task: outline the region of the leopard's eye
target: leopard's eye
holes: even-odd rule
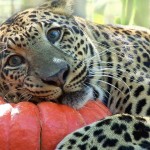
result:
[[[47,32],[47,39],[53,44],[58,41],[61,37],[61,29],[57,28],[56,29],[52,29]]]
[[[10,57],[9,58],[7,62],[7,66],[8,65],[12,67],[16,67],[24,63],[25,61],[25,60],[22,56],[16,55],[14,55]]]

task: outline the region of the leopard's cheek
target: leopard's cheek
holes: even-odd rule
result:
[[[57,86],[50,85],[43,83],[40,79],[33,76],[27,76],[29,77],[25,78],[24,82],[24,86],[23,86],[32,96],[41,97],[46,97],[51,100],[56,99],[62,95],[62,89],[59,87],[55,87]]]
[[[3,80],[7,81],[7,84],[12,85],[22,85],[26,76],[26,70],[25,69],[21,69],[15,70],[4,69],[1,74],[2,81]]]
[[[15,101],[19,99],[20,101],[20,91],[24,92],[23,89],[23,85],[25,77],[25,71],[24,71],[20,69],[16,70],[12,70],[8,69],[4,68],[6,69],[3,69],[0,75],[1,78],[0,83],[0,92],[1,96],[5,97],[7,100],[7,102],[17,102],[19,101]]]

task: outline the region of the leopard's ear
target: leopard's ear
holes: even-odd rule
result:
[[[39,8],[44,9],[50,9],[51,12],[55,13],[69,16],[72,15],[73,11],[73,7],[72,9],[73,5],[73,0],[48,0],[48,1],[39,7]]]

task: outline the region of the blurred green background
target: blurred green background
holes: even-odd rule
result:
[[[132,25],[136,25],[145,27],[150,28],[150,0],[74,0],[75,2],[75,10],[74,14],[78,16],[81,16],[89,20],[93,21],[97,23],[106,24],[115,24]],[[0,23],[1,23],[13,14],[21,10],[23,10],[30,7],[37,6],[43,2],[45,1],[43,0],[0,0]]]

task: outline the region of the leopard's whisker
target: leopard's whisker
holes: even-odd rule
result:
[[[15,92],[18,92],[18,89],[14,89],[9,91],[3,96],[4,99],[8,99],[11,98],[11,101],[12,101],[12,97],[9,97],[9,94],[11,94],[11,93],[14,94]],[[14,96],[14,95],[13,95]]]
[[[120,48],[121,46],[115,46],[117,47],[113,47],[108,49],[104,48],[106,49],[94,55],[93,57],[87,58],[81,61],[87,61],[97,58],[95,57],[104,56],[101,54],[105,54],[104,55],[108,53],[109,52],[111,52],[116,55],[116,54],[120,56],[119,57],[123,58],[124,59],[123,55],[122,57],[121,54],[118,53],[118,54],[113,51],[119,52],[115,49],[118,47]],[[134,45],[128,45],[125,47],[130,47]],[[123,48],[124,46],[125,45],[122,46]],[[125,53],[122,54],[125,55]],[[129,59],[129,58],[128,57],[128,59]]]
[[[95,68],[90,69],[91,72],[93,72],[93,71],[98,73],[102,73],[100,72],[107,70],[110,71],[108,70],[113,71],[117,72],[115,71],[128,72],[126,70],[117,68],[116,70],[116,68],[108,67],[107,68],[103,68],[99,69]]]
[[[117,62],[109,62],[105,61],[101,61],[99,62],[93,62],[93,64],[120,64]]]
[[[29,102],[30,100],[33,96],[31,95],[29,95],[24,99]]]
[[[10,84],[15,83],[15,81],[13,82],[8,81],[10,82],[6,83],[1,83],[0,88],[1,86],[1,89],[5,94],[7,90],[7,86],[12,85]]]
[[[123,81],[122,78],[123,77],[126,77],[129,81],[130,79],[131,81],[131,78],[124,76],[126,75],[121,74],[122,77],[121,77],[119,77],[120,74],[119,73],[109,72],[95,72],[94,75],[92,71],[90,74],[89,72],[89,77],[91,75],[99,77],[103,77],[103,75],[108,75],[112,78],[115,77]],[[135,78],[133,79],[132,80],[133,82],[137,82],[136,81],[135,79],[137,79],[137,80],[139,79]],[[127,72],[126,74],[128,74]],[[131,76],[131,75],[130,74],[130,76]]]
[[[4,83],[3,86],[8,85],[15,83],[17,83],[15,81],[11,82],[9,81],[8,83]]]
[[[19,101],[25,101],[23,100],[28,101],[32,98],[32,95],[27,91],[26,91],[22,93],[21,94],[19,97]],[[21,99],[24,98],[24,100]]]
[[[116,70],[112,68],[110,68],[106,69],[102,70],[104,69],[99,70],[101,69],[96,70],[98,69],[93,69],[88,72],[91,74],[101,74],[99,75],[106,73],[110,74],[115,75],[118,77],[118,75],[122,75],[122,77],[126,77],[128,79],[134,81],[135,83],[137,79],[138,80],[137,76],[136,78],[135,76],[134,79],[131,79],[134,74],[132,74],[129,72],[123,69],[116,69]],[[122,74],[127,74],[130,76],[128,77],[127,77],[124,75]],[[107,72],[104,71],[108,70],[107,71]]]
[[[117,53],[113,51],[108,49],[109,50],[105,50],[103,51],[98,55],[101,57],[105,55],[110,52],[111,53],[115,55],[116,55],[124,60],[126,58],[129,62],[129,60],[133,60],[133,59],[126,56],[125,53],[119,54],[117,54]],[[123,55],[123,56],[122,57],[122,55]]]
[[[6,90],[0,81],[0,87],[1,93],[6,93]],[[2,95],[1,94],[1,96],[2,96]]]
[[[108,75],[104,74],[106,75],[101,75],[101,77],[107,77],[117,80],[119,82],[121,82],[126,86],[129,91],[129,92],[131,96],[131,92],[130,87],[126,84],[127,83],[122,80],[116,77]],[[98,77],[95,75],[90,75],[87,77]]]
[[[112,73],[108,72],[102,72],[102,75],[106,75],[115,76],[116,78],[120,78],[118,75],[120,75],[120,73],[116,73],[112,72],[114,73],[110,72]],[[122,77],[126,77],[126,76],[122,74],[121,73]],[[130,80],[130,78],[128,77],[126,78]],[[97,74],[98,73],[94,74],[97,75]],[[126,74],[128,74],[127,72]],[[133,81],[135,81],[134,79]],[[125,72],[124,71],[124,73],[125,73]],[[121,78],[121,79],[122,79],[123,78]]]
[[[111,66],[92,66],[96,64],[92,64],[88,66],[89,69],[93,69],[93,67],[96,71],[97,70],[105,68],[114,68],[115,70],[115,67]]]
[[[117,90],[123,95],[124,95],[124,98],[126,96],[120,89],[115,86],[114,85],[102,80],[98,79],[92,79],[100,82],[101,82],[105,84],[107,84],[113,87]]]

